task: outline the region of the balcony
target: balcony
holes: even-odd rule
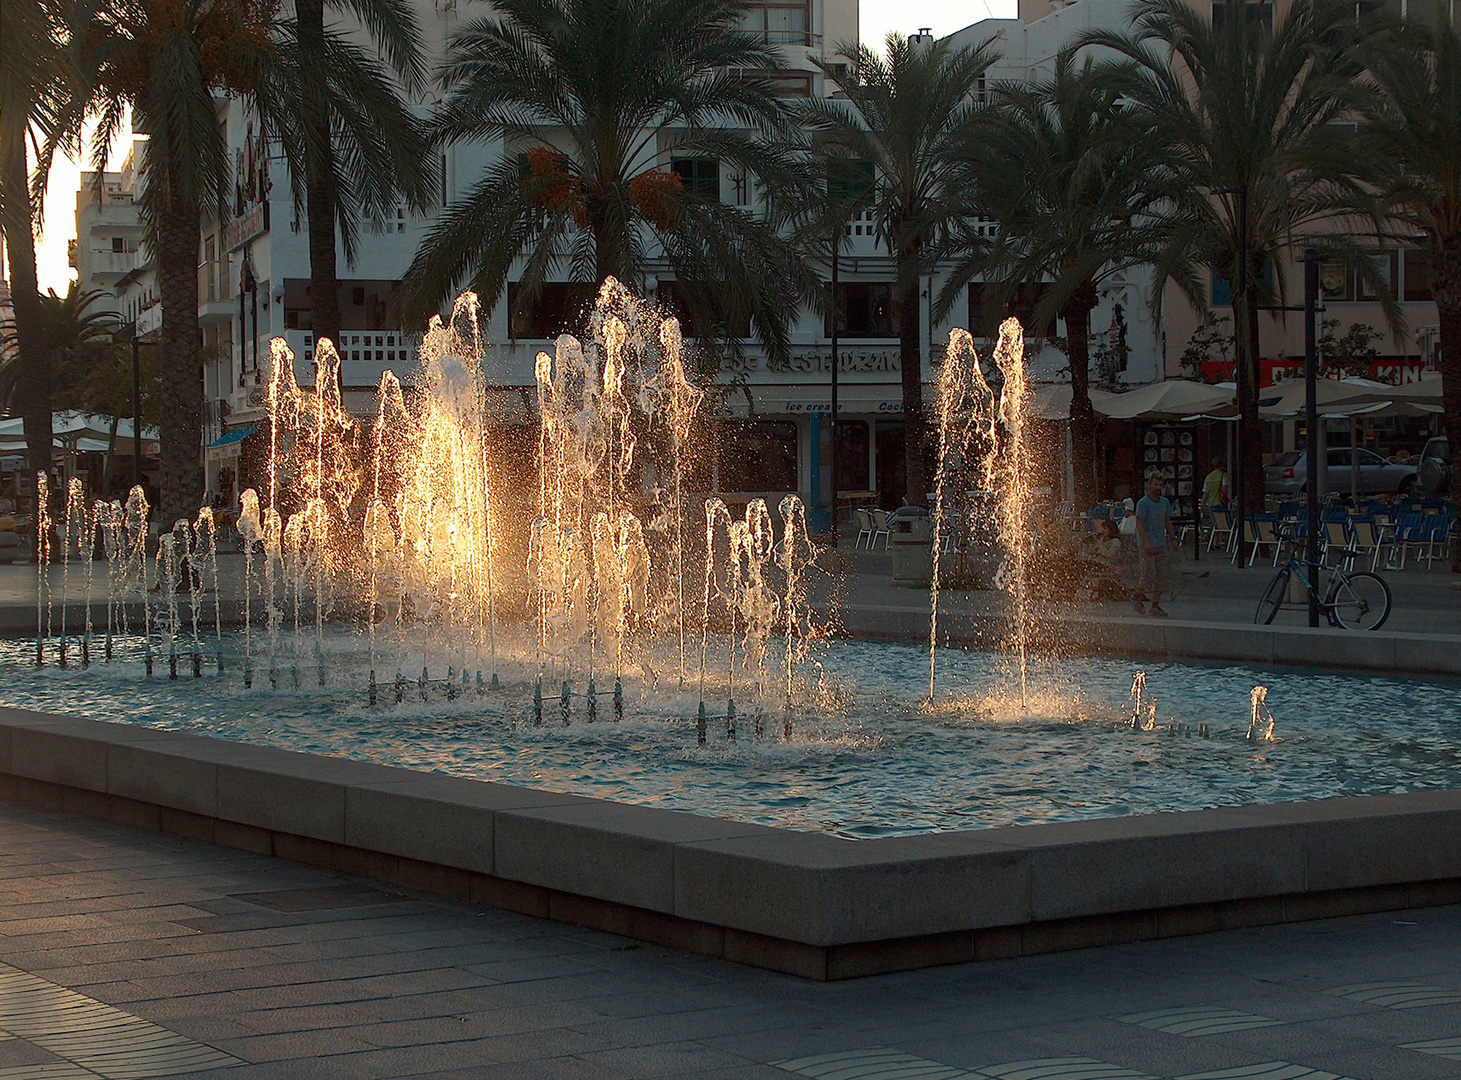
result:
[[[87,254],[86,260],[91,276],[99,278],[110,276],[119,278],[137,269],[139,265],[139,256],[137,252],[119,252],[109,249],[92,248]]]

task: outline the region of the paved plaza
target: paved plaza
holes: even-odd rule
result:
[[[1217,1080],[1420,1080],[1461,1077],[1461,907],[1332,919],[825,984],[683,954],[606,934],[418,895],[297,865],[6,802],[0,807],[0,1080],[69,1080],[189,1074],[229,1078],[623,1078],[995,1078],[999,1080],[1131,1080],[1141,1077]]]

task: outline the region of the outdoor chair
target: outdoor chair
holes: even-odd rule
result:
[[[1411,550],[1421,551],[1427,546],[1426,516],[1419,509],[1400,513],[1397,520],[1396,543],[1400,553],[1400,570],[1404,569]]]
[[[1211,552],[1216,542],[1221,538],[1224,552],[1231,550],[1234,532],[1233,516],[1229,510],[1220,507],[1216,507],[1211,510],[1211,527],[1208,538],[1207,551]]]
[[[1393,541],[1387,534],[1385,527],[1373,517],[1359,517],[1351,520],[1353,536],[1351,547],[1361,554],[1368,552],[1371,556],[1370,570],[1374,570],[1378,567],[1381,555],[1389,550],[1393,559]]]
[[[1326,520],[1323,524],[1323,530],[1321,535],[1322,551],[1322,559],[1326,568],[1341,565],[1347,571],[1351,570],[1356,556],[1347,527],[1347,521],[1342,518],[1338,520]],[[1330,555],[1337,551],[1340,557],[1339,562],[1330,564]]]
[[[1407,546],[1415,549],[1417,560],[1425,560],[1429,571],[1437,559],[1449,561],[1451,538],[1457,524],[1453,516],[1442,513],[1424,515],[1419,536],[1413,541],[1408,541]]]
[[[867,508],[855,508],[854,514],[858,527],[858,531],[853,550],[859,549],[865,540],[870,550],[874,532],[872,515]]]
[[[1251,547],[1248,562],[1249,566],[1253,565],[1261,549],[1266,547],[1271,548],[1273,565],[1277,565],[1281,541],[1274,518],[1268,515],[1255,515],[1247,518],[1244,523],[1244,536],[1242,544],[1235,554],[1235,558],[1240,555],[1243,547]]]
[[[874,548],[879,537],[883,538],[885,550],[887,550],[890,542],[890,516],[888,512],[880,508],[872,508],[870,512],[873,524],[873,533],[869,545],[869,551]]]

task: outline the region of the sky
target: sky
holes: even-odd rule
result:
[[[1014,18],[1016,0],[921,0],[911,7],[906,0],[862,0],[860,11],[861,38],[866,45],[879,49],[889,31],[912,34],[922,27],[930,27],[935,36],[943,36],[989,17]],[[37,268],[41,290],[53,289],[60,294],[65,293],[73,274],[67,260],[67,244],[75,235],[76,194],[79,190],[81,166],[61,156],[53,167],[49,180],[43,233],[37,244]],[[124,150],[114,147],[113,168],[119,167]]]

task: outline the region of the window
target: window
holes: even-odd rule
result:
[[[692,194],[695,198],[708,202],[719,202],[719,161],[714,158],[679,158],[672,160],[671,169],[680,178],[685,190]]]
[[[833,159],[828,162],[827,189],[829,199],[840,201],[859,199],[872,191],[875,183],[875,172],[873,163],[867,161],[852,159]]]
[[[1040,327],[1035,324],[1034,309],[1044,291],[1044,286],[1033,283],[1017,285],[1004,302],[1003,310],[991,315],[986,309],[987,286],[982,283],[973,283],[968,288],[968,328],[975,337],[994,339],[997,335],[998,323],[1008,316],[1017,318],[1028,335],[1034,337],[1048,337],[1054,333],[1053,320]]]
[[[1430,252],[1425,249],[1407,249],[1403,252],[1404,300],[1411,302],[1425,302],[1433,299],[1430,281]]]
[[[124,238],[120,237],[111,237],[111,249],[113,253],[123,253],[125,249],[124,246]]]
[[[712,288],[702,282],[661,281],[658,291],[658,299],[662,307],[679,319],[683,336],[687,338],[713,337],[718,338],[744,338],[750,336],[750,318],[748,312],[726,313]]]
[[[718,454],[720,490],[724,492],[784,492],[797,490],[798,439],[796,425],[788,421],[755,420],[719,422]]]
[[[1326,260],[1320,266],[1320,292],[1323,300],[1331,302],[1375,301],[1379,299],[1379,295],[1373,283],[1362,280],[1354,265],[1341,260]],[[1398,268],[1398,252],[1380,252],[1368,258],[1371,266],[1382,282],[1382,287],[1390,296],[1394,297]]]
[[[520,283],[509,283],[508,294],[510,334],[512,338],[553,339],[563,333],[582,329],[584,308],[593,302],[597,291],[594,285],[585,283],[546,282],[542,285],[531,308],[522,308],[522,291]]]
[[[792,73],[770,75],[767,79],[772,94],[778,97],[793,98],[806,98],[811,96],[811,76]]]
[[[839,334],[848,338],[890,338],[898,336],[899,326],[893,310],[892,282],[866,282],[838,283],[838,306],[841,316]],[[830,323],[824,327],[824,333],[830,337]]]
[[[353,306],[360,307],[364,306],[365,302],[365,291],[363,287],[352,287],[351,301]]]
[[[808,11],[806,5],[783,5],[762,4],[753,7],[742,16],[742,29],[768,42],[781,44],[808,45],[810,41],[807,31],[808,25]]]

